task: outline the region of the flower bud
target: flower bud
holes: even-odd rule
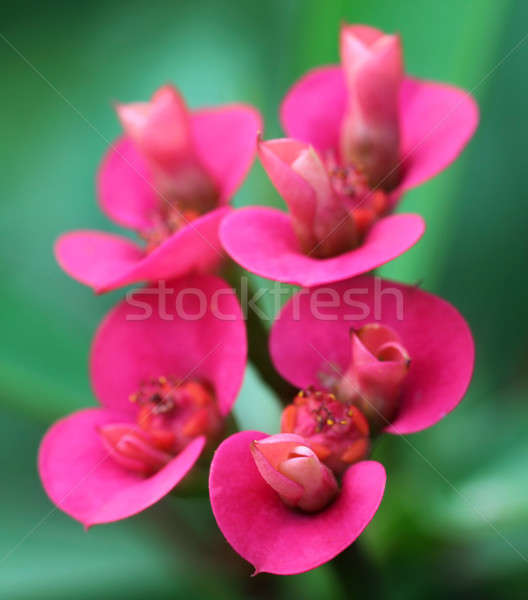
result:
[[[259,152],[263,165],[269,176],[288,206],[292,221],[292,225],[303,252],[317,258],[326,258],[338,255],[355,247],[359,243],[354,220],[349,209],[333,188],[327,168],[314,148],[307,144],[290,139],[281,139],[259,143]]]
[[[337,386],[337,395],[340,400],[354,403],[368,419],[373,428],[378,429],[387,426],[396,414],[402,386],[410,365],[410,358],[406,350],[401,344],[398,335],[389,327],[374,323],[366,325],[359,330],[351,332],[351,363]]]
[[[403,77],[403,59],[400,38],[394,35],[384,35],[372,29],[368,35],[354,27],[344,27],[341,32],[341,58],[348,90],[348,105],[341,132],[341,153],[345,163],[351,163],[365,175],[371,188],[379,186],[387,190],[393,189],[399,181],[400,141],[399,112],[399,92]]]
[[[171,460],[172,455],[157,448],[151,436],[136,425],[129,423],[103,425],[98,430],[105,448],[116,462],[128,470],[138,472],[145,475],[149,475],[158,471]]]
[[[313,450],[307,446],[305,440],[300,436],[288,434],[278,434],[251,443],[251,452],[258,470],[263,478],[279,495],[286,505],[308,512],[315,512],[324,508],[334,499],[338,492],[338,484],[333,474],[319,459]]]
[[[174,87],[167,85],[158,90],[153,96],[150,102],[141,102],[117,105],[116,110],[125,132],[133,141],[140,152],[152,163],[167,171],[174,169],[176,165],[187,160],[192,153],[192,147],[189,116],[187,108],[182,97]]]

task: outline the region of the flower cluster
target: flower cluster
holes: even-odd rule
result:
[[[209,495],[216,522],[230,545],[260,572],[295,575],[329,561],[353,542],[373,518],[382,500],[386,481],[384,466],[368,457],[379,434],[409,434],[434,425],[460,402],[470,382],[474,358],[472,335],[462,316],[449,303],[418,288],[380,279],[368,273],[409,249],[424,233],[423,218],[410,214],[393,214],[403,194],[443,170],[457,157],[476,129],[479,112],[469,94],[451,86],[419,80],[406,75],[400,38],[366,26],[342,26],[340,38],[341,64],[309,71],[287,94],[279,111],[287,138],[264,141],[258,110],[241,104],[190,111],[176,87],[162,86],[148,102],[116,106],[124,134],[105,155],[97,179],[101,207],[112,220],[135,231],[141,243],[103,232],[77,231],[62,235],[56,245],[57,261],[68,274],[100,293],[133,283],[146,282],[141,302],[122,301],[103,319],[92,344],[90,367],[93,389],[101,406],[78,411],[50,427],[39,450],[39,470],[46,492],[56,505],[86,526],[119,520],[138,513],[209,468]],[[234,290],[219,276],[230,259],[254,274],[302,287],[282,308],[271,328],[268,351],[278,374],[298,392],[287,399],[276,432],[242,431],[228,436],[227,418],[237,396],[247,364],[245,317]],[[259,207],[234,210],[228,205],[256,155],[289,211]],[[178,300],[159,311],[157,291]],[[314,300],[323,293],[331,298],[313,310]]]

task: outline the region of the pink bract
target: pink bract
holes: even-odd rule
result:
[[[193,377],[202,377],[214,386],[221,414],[226,415],[230,410],[241,385],[247,354],[245,325],[239,303],[233,290],[220,278],[210,275],[186,277],[170,283],[139,289],[109,312],[97,330],[92,346],[90,366],[94,394],[105,408],[122,411],[135,410],[128,399],[142,380],[149,377],[170,374],[183,377],[191,371]]]
[[[188,143],[180,144],[179,155],[171,156],[169,139],[156,140],[158,153],[178,162],[175,167],[188,169],[190,178],[200,178],[203,172],[204,186],[215,186],[218,195],[217,208],[197,218],[184,218],[184,225],[150,252],[127,238],[102,232],[76,231],[61,236],[56,243],[55,252],[59,264],[70,276],[102,293],[130,283],[172,278],[191,272],[208,272],[215,269],[224,256],[218,237],[218,226],[229,210],[227,205],[250,167],[255,155],[257,132],[262,128],[260,114],[252,107],[239,104],[188,112]],[[98,193],[102,209],[113,220],[122,226],[131,228],[143,235],[155,226],[155,214],[160,202],[160,191],[153,172],[153,165],[130,138],[125,136],[117,140],[103,159],[98,178]],[[130,105],[132,111],[137,110],[139,105]],[[122,114],[124,109],[120,107],[118,111]]]
[[[474,360],[474,345],[468,325],[455,308],[440,298],[417,288],[371,277],[365,276],[299,293],[284,306],[271,331],[270,350],[274,364],[283,377],[301,390],[312,385],[321,386],[321,375],[334,377],[347,371],[351,357],[350,328],[357,330],[368,323],[380,323],[393,329],[398,335],[411,360],[408,372],[403,383],[399,409],[394,419],[384,430],[390,433],[405,434],[422,430],[433,425],[456,407],[464,395],[471,380]]]
[[[399,38],[366,26],[343,26],[341,34],[342,66],[322,67],[309,72],[287,93],[281,108],[281,120],[289,138],[260,143],[259,156],[274,185],[289,207],[290,219],[278,211],[251,209],[229,215],[222,224],[220,236],[225,250],[246,269],[269,279],[305,286],[312,286],[343,280],[366,272],[393,259],[408,250],[422,236],[424,225],[418,215],[384,216],[387,209],[393,209],[405,191],[424,182],[444,169],[458,156],[473,134],[478,122],[478,107],[467,92],[445,84],[421,81],[404,75]],[[350,208],[358,224],[359,240],[346,216],[339,217],[329,182],[323,177],[307,177],[299,163],[300,149],[308,144],[318,152],[318,161],[327,164],[328,176],[350,177],[350,170],[372,177],[370,192],[357,195]],[[387,184],[388,194],[384,208],[377,214],[382,218],[368,229],[372,211],[369,206],[379,185]],[[368,232],[363,241],[360,234],[365,218]]]
[[[87,526],[125,518],[143,510],[163,497],[185,476],[199,457],[205,443],[204,436],[198,436],[157,473],[148,477],[126,469],[113,460],[105,449],[97,428],[114,423],[133,423],[138,408],[128,398],[146,378],[172,375],[184,379],[202,378],[214,388],[220,411],[224,417],[231,409],[241,384],[245,368],[247,351],[245,329],[242,313],[234,292],[220,278],[210,276],[189,276],[161,287],[138,290],[135,295],[117,306],[107,315],[96,334],[91,353],[91,372],[94,391],[102,407],[83,410],[69,416],[52,426],[43,439],[39,453],[39,470],[46,492],[58,507]]]
[[[251,443],[268,436],[258,431],[246,431],[231,436],[219,446],[212,461],[209,484],[212,509],[219,527],[233,549],[254,566],[255,573],[266,572],[283,575],[297,574],[314,568],[330,560],[355,541],[371,520],[378,508],[383,495],[386,477],[383,465],[373,461],[363,461],[352,466],[346,471],[339,494],[329,506],[315,514],[304,514],[287,507],[259,473],[250,452]]]
[[[38,463],[40,475],[46,492],[56,506],[88,527],[97,524],[107,523],[129,517],[147,508],[158,501],[180,482],[193,466],[200,455],[205,443],[205,437],[197,438],[155,475],[146,478],[117,464],[104,448],[97,428],[126,418],[124,414],[93,408],[79,411],[59,421],[49,429],[41,443]]]
[[[55,246],[55,252],[58,263],[72,277],[93,288],[96,293],[104,293],[123,286],[140,281],[153,281],[178,277],[191,272],[203,273],[214,270],[220,263],[224,256],[218,235],[219,225],[231,209],[224,207],[215,210],[197,219],[175,233],[163,243],[148,254],[137,244],[122,236],[98,231],[76,231],[65,234],[58,239]]]
[[[288,214],[276,209],[261,207],[249,207],[232,212],[222,223],[220,230],[220,238],[225,249],[234,260],[248,270],[261,276],[277,281],[309,287],[350,278],[371,270],[394,259],[414,245],[421,237],[425,229],[424,219],[417,215],[391,215],[377,221],[371,228],[361,246],[355,249],[331,258],[321,259],[311,257],[301,251]]]

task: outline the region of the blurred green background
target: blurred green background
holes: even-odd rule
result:
[[[0,449],[2,478],[0,508],[0,597],[12,599],[131,598],[355,598],[527,598],[528,581],[528,449],[527,370],[528,364],[526,162],[528,80],[526,76],[528,3],[521,0],[362,0],[336,1],[307,0],[150,2],[3,2],[0,48],[3,82],[0,93],[1,144],[0,265],[2,271],[0,369]],[[264,113],[267,137],[280,135],[276,109],[286,89],[309,67],[338,61],[337,34],[340,20],[366,23],[403,34],[407,69],[413,75],[457,84],[473,91],[481,109],[481,125],[469,147],[452,168],[407,196],[400,210],[420,212],[427,220],[428,232],[414,250],[382,269],[384,275],[421,285],[453,302],[469,320],[477,343],[477,364],[471,391],[459,408],[435,428],[406,439],[384,438],[374,454],[387,465],[389,480],[383,505],[359,543],[338,561],[308,574],[283,579],[265,575],[249,579],[250,568],[229,549],[214,525],[207,502],[169,499],[136,518],[84,532],[80,525],[53,508],[40,487],[35,462],[39,440],[53,419],[93,402],[86,367],[91,336],[101,318],[123,291],[99,298],[63,274],[53,260],[52,243],[59,233],[75,228],[113,228],[95,206],[94,175],[105,146],[120,132],[111,102],[146,99],[167,80],[179,85],[192,107],[240,100],[253,103]],[[236,415],[244,426],[273,427],[278,407],[252,371],[248,376]],[[280,203],[258,164],[236,198],[237,205]]]

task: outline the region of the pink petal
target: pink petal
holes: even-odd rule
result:
[[[219,527],[229,543],[238,553],[255,567],[256,573],[263,572],[285,575],[300,573],[314,568],[330,560],[351,544],[361,533],[373,517],[382,499],[386,476],[382,465],[373,461],[358,462],[348,469],[344,477],[342,489],[335,501],[325,509],[315,514],[303,514],[287,507],[259,474],[250,452],[250,444],[254,440],[266,437],[264,433],[249,431],[235,434],[223,442],[217,450],[212,462],[209,483],[212,508]]]
[[[311,144],[320,152],[324,152],[328,150],[337,150],[339,146],[340,129],[347,105],[347,93],[343,71],[340,66],[331,66],[318,68],[310,71],[297,82],[293,86],[288,92],[281,106],[280,115],[282,126],[289,137],[295,138]]]
[[[74,231],[60,236],[55,245],[55,255],[59,264],[65,272],[75,279],[99,291],[110,288],[109,283],[123,279],[123,275],[136,267],[144,259],[144,251],[137,245],[126,238],[112,234],[94,231]]]
[[[280,473],[285,475],[290,480],[302,486],[303,494],[293,502],[289,502],[287,497],[283,496],[280,489],[274,488],[286,504],[296,507],[305,512],[314,513],[325,508],[334,501],[339,491],[339,485],[332,471],[322,463],[313,450],[306,446],[301,446],[294,450],[295,455],[284,461],[279,467]]]
[[[298,483],[289,478],[278,470],[278,460],[275,465],[270,459],[265,452],[266,448],[260,448],[261,444],[256,440],[250,444],[250,450],[258,470],[264,480],[291,505],[296,505],[303,495],[304,491],[303,487]],[[299,441],[282,443],[276,444],[280,447],[272,450],[281,456],[283,461],[287,457],[288,452],[304,441],[299,435]]]
[[[460,153],[471,138],[477,126],[479,118],[478,106],[470,95],[463,90],[449,85],[423,81],[406,77],[400,91],[401,147],[400,151],[404,166],[404,176],[398,190],[405,190],[416,186],[436,175],[448,166]]]
[[[362,245],[356,249],[328,259],[317,259],[301,253],[291,225],[289,215],[275,209],[259,207],[236,210],[223,221],[220,231],[220,238],[225,249],[232,258],[249,271],[269,279],[308,287],[350,278],[375,268],[397,257],[416,243],[424,232],[425,226],[423,219],[417,215],[395,215],[383,218],[372,227]]]
[[[403,58],[400,37],[393,35],[384,35],[373,44],[370,51],[354,37],[344,36],[341,41],[342,55],[342,65],[348,85],[349,93],[352,104],[349,109],[358,110],[360,114],[356,116],[365,127],[398,127],[398,93],[403,77]]]
[[[348,92],[348,104],[347,111],[341,126],[341,153],[343,161],[353,164],[363,172],[372,188],[382,184],[385,189],[392,189],[399,181],[400,137],[399,94],[404,74],[402,50],[399,36],[383,35],[369,49],[354,34],[341,34],[341,56]]]
[[[108,454],[97,431],[97,427],[124,419],[122,414],[94,408],[77,412],[59,421],[49,429],[40,446],[38,461],[39,473],[48,496],[60,509],[87,526],[119,520],[133,515],[147,508],[159,500],[181,481],[197,460],[205,444],[203,436],[194,440],[165,467],[153,476],[147,478],[119,466]]]
[[[317,240],[314,228],[318,206],[316,190],[311,183],[292,167],[304,154],[309,152],[310,145],[288,138],[259,142],[258,147],[259,158],[268,176],[287,206],[291,221],[291,225],[299,246],[303,250],[309,250],[316,246]],[[326,188],[326,197],[332,194],[325,171],[321,180],[322,186]]]
[[[179,165],[191,159],[193,155],[190,131],[190,123],[189,112],[181,93],[174,87],[166,84],[157,90],[150,101],[125,104],[118,104],[116,110],[126,135],[132,139],[136,147],[145,158],[168,172],[178,169]]]
[[[125,238],[101,232],[87,231],[72,232],[59,237],[55,247],[55,253],[60,266],[73,278],[93,288],[99,294],[133,283],[178,277],[193,271],[202,272],[214,270],[223,259],[223,253],[218,236],[219,223],[231,209],[226,207],[212,211],[193,221],[174,234],[148,255],[137,245]]]
[[[362,25],[351,25],[345,24],[341,26],[340,39],[342,45],[344,34],[349,33],[358,38],[366,45],[370,46],[375,43],[378,39],[386,34],[382,31],[370,26]]]
[[[97,181],[98,196],[102,210],[113,220],[119,224],[140,231],[147,230],[152,224],[152,216],[157,211],[158,199],[146,161],[137,150],[129,138],[121,137],[107,151],[100,166]]]
[[[195,151],[202,165],[218,184],[220,189],[220,203],[224,204],[228,202],[236,191],[253,162],[256,150],[257,133],[262,129],[261,117],[258,111],[249,105],[234,104],[221,107],[197,110],[192,113],[191,124]]]
[[[297,446],[301,446],[306,443],[305,439],[299,435],[288,433],[277,433],[253,444],[257,450],[274,469],[278,469],[280,463],[284,461],[291,450]],[[258,462],[256,455],[254,453],[254,459]]]
[[[357,329],[368,323],[378,322],[391,327],[399,336],[411,359],[409,370],[403,385],[400,409],[394,421],[385,429],[389,433],[402,434],[416,432],[435,424],[456,407],[464,395],[471,379],[474,360],[474,345],[468,325],[455,308],[440,298],[414,287],[366,276],[327,286],[323,292],[314,291],[297,295],[286,304],[272,328],[270,346],[274,364],[283,377],[301,389],[320,382],[319,375],[323,373],[336,376],[336,369],[343,373],[350,363],[351,351],[348,334],[351,327]],[[327,308],[321,305],[326,300]],[[329,298],[333,307],[328,306]]]
[[[315,217],[315,208],[316,196],[314,186],[296,170],[292,166],[302,153],[308,149],[310,145],[288,138],[259,142],[258,147],[259,157],[267,174],[280,195],[289,207],[290,212],[306,215],[305,220],[311,223]],[[329,181],[321,182],[329,187]]]
[[[170,283],[161,282],[156,286],[138,290],[130,297],[116,306],[106,317],[97,331],[91,351],[91,370],[93,387],[97,397],[104,406],[134,415],[137,409],[128,399],[146,379],[162,376],[173,376],[187,379],[202,378],[214,386],[220,410],[225,416],[231,408],[240,387],[245,369],[247,350],[244,319],[237,299],[232,289],[222,280],[213,276],[186,276]]]
[[[131,422],[119,423],[114,422],[108,425],[104,425],[98,428],[101,440],[110,457],[128,470],[133,470],[145,474],[157,471],[170,462],[171,455],[157,448],[152,444],[149,434],[139,425]]]

